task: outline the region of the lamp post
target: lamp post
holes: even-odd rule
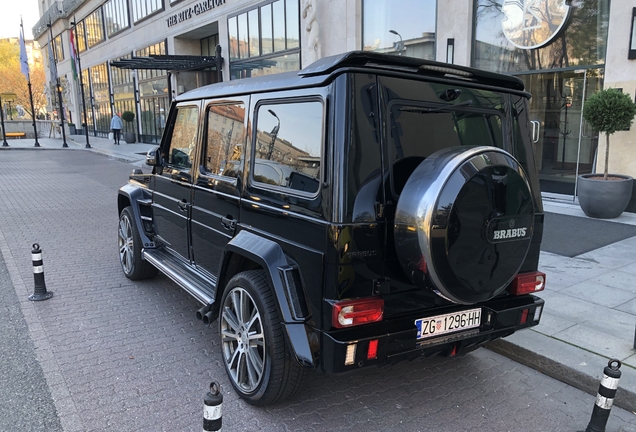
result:
[[[3,138],[3,142],[2,146],[5,147],[9,146],[6,140],[6,133],[4,123],[4,112],[2,104],[2,97],[0,94],[0,117],[2,130]]]
[[[58,96],[59,105],[60,109],[58,113],[63,141],[63,148],[69,147],[66,141],[66,137],[64,127],[64,110],[59,77],[57,73],[57,65],[50,65],[50,71],[54,72],[56,84],[56,88]],[[49,44],[53,44],[53,36],[52,27],[51,23],[47,24],[50,31],[50,35]],[[49,62],[56,62],[55,54],[51,46],[48,53],[53,53],[54,58],[49,58]]]
[[[274,111],[270,109],[267,111],[277,119],[278,123],[271,131],[272,139],[268,150],[267,159],[271,160],[272,153],[275,145],[275,143],[280,126],[280,120]]]
[[[76,54],[78,65],[78,70],[80,83],[82,102],[83,111],[84,127],[85,131],[86,143],[85,148],[91,148],[91,145],[89,143],[89,139],[87,119],[85,100],[84,88],[83,83],[83,78],[81,68],[79,49],[77,49]],[[74,38],[77,45],[77,36],[76,21],[72,21],[70,24],[73,26]]]
[[[398,36],[400,39],[401,40],[397,43],[396,50],[399,54],[400,55],[402,55],[402,51],[404,50],[404,45],[403,40],[401,36],[397,31],[393,30],[389,30],[389,32],[393,34]]]

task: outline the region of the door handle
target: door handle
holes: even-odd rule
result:
[[[179,202],[178,201],[178,206],[181,211],[187,211],[188,203],[184,200]]]
[[[531,121],[532,125],[532,143],[536,143],[539,141],[540,137],[540,125],[541,125],[539,121]]]
[[[236,222],[231,216],[229,217],[223,217],[221,218],[221,222],[225,229],[233,231],[236,227]]]

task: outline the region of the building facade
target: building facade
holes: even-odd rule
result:
[[[515,75],[522,79],[533,96],[530,103],[533,138],[543,191],[575,195],[577,174],[593,172],[604,164],[604,140],[581,119],[586,98],[600,88],[617,87],[634,97],[636,91],[636,9],[630,0],[62,0],[43,0],[40,20],[33,33],[43,48],[52,40],[58,72],[65,88],[64,98],[73,121],[79,125],[82,103],[79,81],[74,78],[70,52],[71,33],[79,53],[89,132],[96,135],[107,135],[111,113],[127,111],[135,112],[135,121],[125,126],[145,142],[158,142],[172,98],[181,93],[210,83],[302,69],[319,58],[353,50],[366,50],[423,58]],[[613,134],[610,171],[636,176],[636,127]]]

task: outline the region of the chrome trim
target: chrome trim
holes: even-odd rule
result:
[[[331,223],[326,220],[300,214],[290,209],[283,209],[265,204],[260,201],[256,201],[243,198],[242,202],[257,206],[260,208],[265,208],[269,210],[275,211],[284,215],[285,216],[290,216],[306,220],[308,221],[320,223],[324,225],[331,225]],[[350,224],[344,224],[348,226]]]

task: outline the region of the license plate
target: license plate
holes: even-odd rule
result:
[[[435,337],[468,329],[479,327],[481,320],[481,308],[474,309],[430,317],[415,320],[415,324],[417,328],[417,339],[420,340]]]

